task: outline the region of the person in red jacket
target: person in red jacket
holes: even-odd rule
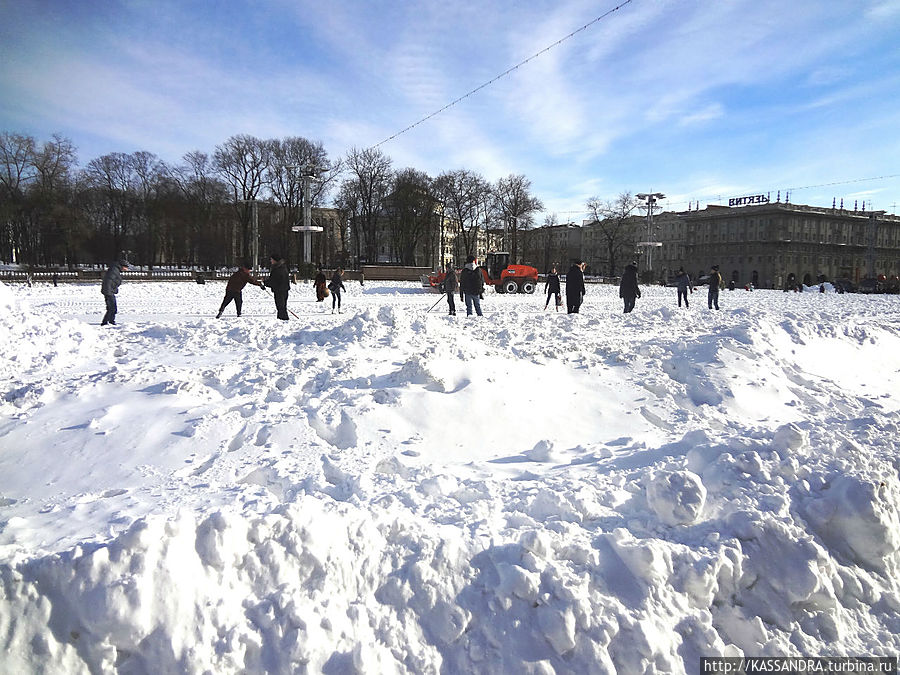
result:
[[[221,317],[226,307],[234,300],[238,318],[241,316],[242,302],[242,289],[249,283],[263,287],[263,283],[254,277],[251,273],[250,263],[244,262],[238,269],[228,280],[224,298],[216,316],[217,319]]]

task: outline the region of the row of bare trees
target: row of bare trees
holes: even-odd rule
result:
[[[211,155],[197,150],[186,154],[178,165],[169,165],[151,152],[111,153],[91,160],[79,168],[73,142],[58,135],[42,144],[27,135],[5,132],[0,133],[0,261],[40,266],[104,263],[125,249],[140,265],[186,264],[196,266],[230,265],[249,256],[255,206],[262,250],[279,250],[298,261],[300,244],[290,228],[301,221],[304,204],[304,176],[311,176],[310,207],[322,206],[329,197],[341,216],[340,240],[344,261],[385,259],[402,264],[433,264],[435,260],[420,260],[423,251],[435,251],[441,218],[447,218],[456,226],[460,249],[449,255],[474,252],[480,230],[500,224],[506,231],[515,257],[519,229],[529,226],[543,205],[531,192],[531,184],[523,175],[511,175],[492,184],[477,173],[464,169],[445,172],[434,178],[414,168],[394,170],[391,158],[377,149],[351,149],[345,158],[331,159],[322,144],[299,137],[269,140],[239,134],[218,145]]]

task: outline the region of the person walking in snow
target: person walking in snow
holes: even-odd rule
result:
[[[320,269],[318,269],[313,281],[316,293],[317,302],[322,302],[328,294],[327,287],[327,280],[324,272]]]
[[[555,296],[555,303],[557,313],[561,304],[561,285],[559,276],[557,272],[557,268],[553,266],[550,273],[547,276],[545,286],[546,300],[544,310],[546,310],[550,302],[551,296]]]
[[[216,316],[217,319],[221,317],[226,307],[234,300],[237,316],[240,317],[242,308],[242,290],[249,283],[263,288],[263,282],[259,280],[251,274],[251,267],[249,262],[244,262],[231,276],[226,284],[225,295]]]
[[[484,282],[482,274],[477,265],[477,258],[473,255],[468,255],[466,264],[461,272],[459,282],[460,298],[465,301],[466,306],[467,316],[472,316],[473,308],[478,316],[483,316],[480,301],[483,297],[484,287]]]
[[[690,275],[681,267],[678,271],[675,280],[677,288],[678,307],[681,307],[683,298],[685,308],[689,308],[688,295],[689,289],[692,293],[691,280]]]
[[[101,326],[109,325],[116,325],[117,303],[116,296],[122,280],[121,275],[121,271],[127,270],[131,265],[123,258],[109,265],[103,277],[101,287],[101,292],[105,300],[106,312],[101,322]]]
[[[718,265],[713,265],[709,277],[708,304],[708,308],[711,309],[719,310],[719,306],[718,302],[720,286],[722,281]]]
[[[263,284],[273,291],[278,320],[289,320],[287,309],[287,300],[290,288],[290,280],[286,264],[279,254],[275,253],[270,255],[270,266],[269,275]]]
[[[333,302],[332,315],[337,307],[337,313],[341,313],[341,293],[345,288],[342,281],[342,276],[344,272],[343,268],[337,268],[334,273],[328,287],[332,294]]]
[[[641,297],[641,292],[638,285],[637,270],[637,263],[633,261],[625,267],[620,283],[619,296],[624,300],[624,313],[629,313],[633,310],[637,298]]]
[[[456,315],[455,306],[455,295],[459,288],[459,283],[457,275],[452,263],[446,266],[446,274],[443,283],[443,288],[446,295],[449,308],[449,315],[454,316]]]
[[[582,261],[577,261],[572,264],[566,275],[566,289],[567,313],[579,313],[580,309],[586,290],[584,279],[584,271],[585,263]]]

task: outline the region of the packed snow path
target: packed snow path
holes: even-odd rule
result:
[[[445,302],[411,284],[348,283],[342,315],[315,301],[311,285],[295,287],[288,304],[300,319],[278,322],[270,294],[248,286],[241,319],[232,306],[216,321],[225,283],[124,283],[119,294],[119,326],[102,328],[99,284],[0,288],[0,671],[90,673],[394,672],[577,673],[695,672],[703,655],[897,655],[900,650],[900,462],[897,445],[900,416],[900,306],[896,297],[754,291],[722,292],[719,312],[707,311],[704,292],[694,293],[688,310],[675,307],[675,289],[645,288],[634,313],[624,316],[615,286],[590,286],[580,316],[543,310],[544,297],[486,294],[484,318],[448,317]]]

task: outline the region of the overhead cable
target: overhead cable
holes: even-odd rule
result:
[[[600,21],[633,1],[625,0],[625,1],[553,43],[488,81],[456,99],[439,109],[387,138],[372,146],[372,150],[392,140],[432,118],[504,77],[526,64]]]

